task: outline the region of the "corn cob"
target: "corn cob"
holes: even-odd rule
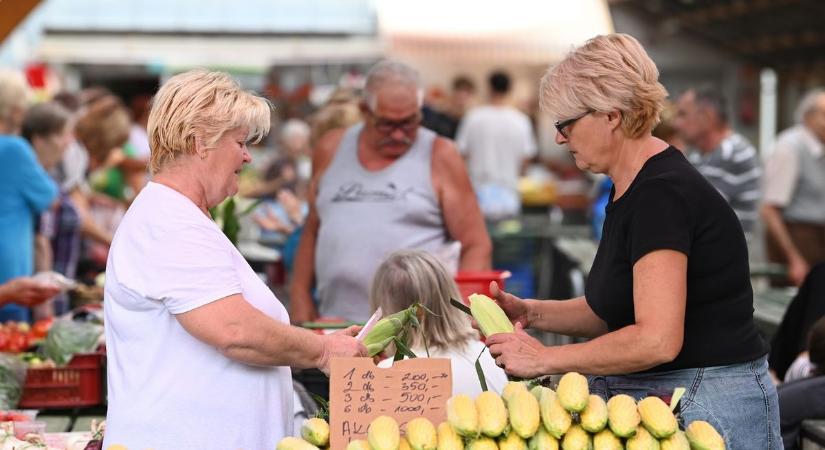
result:
[[[491,299],[488,296],[480,294],[471,294],[469,298],[471,312],[474,318],[478,323],[481,330],[485,337],[498,333],[510,333],[514,331],[513,325],[501,308]]]
[[[294,437],[284,437],[277,445],[276,450],[317,450],[319,448],[307,442],[300,438]]]
[[[318,418],[310,418],[303,421],[301,428],[301,435],[304,440],[318,447],[323,447],[328,444],[330,431],[328,423],[324,419]]]
[[[385,317],[378,321],[370,331],[365,336],[363,342],[368,351],[368,355],[372,357],[378,354],[386,348],[393,340],[396,337],[402,333],[413,317],[415,317],[418,311],[418,306],[414,305],[409,308],[395,313]]]

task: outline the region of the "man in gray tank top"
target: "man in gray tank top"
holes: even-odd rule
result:
[[[386,61],[375,65],[367,76],[364,99],[361,106],[365,121],[345,130],[333,130],[321,138],[313,156],[314,171],[309,194],[310,210],[297,252],[290,292],[290,318],[297,323],[323,317],[336,317],[359,322],[366,321],[370,315],[368,293],[374,272],[383,259],[395,250],[409,248],[441,253],[453,240],[461,243],[460,270],[487,270],[491,263],[491,243],[463,162],[452,142],[420,127],[422,94],[417,73],[411,68],[398,62]],[[313,302],[311,293],[313,281],[317,289],[318,307]]]
[[[801,284],[813,264],[825,261],[825,90],[817,89],[807,94],[800,103],[796,116],[799,124],[781,133],[777,138],[775,150],[766,162],[764,181],[764,202],[761,211],[767,230],[767,251],[769,260],[788,264],[788,279],[797,286]]]

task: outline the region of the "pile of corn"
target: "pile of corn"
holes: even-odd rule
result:
[[[556,391],[539,385],[528,391],[526,383],[509,382],[501,395],[490,391],[482,393],[474,400],[465,395],[455,395],[447,401],[447,421],[435,426],[424,417],[417,418],[406,424],[406,432],[402,434],[396,421],[388,416],[378,417],[369,425],[367,439],[351,441],[346,450],[593,450],[625,449],[630,450],[721,450],[725,448],[724,440],[711,425],[703,421],[692,422],[685,431],[679,429],[677,420],[670,408],[659,397],[648,397],[638,402],[628,395],[616,395],[606,402],[598,396],[589,394],[586,377],[572,371],[562,377]],[[278,445],[277,450],[318,450],[326,445],[329,427],[319,426],[325,430],[319,433],[301,432],[304,439],[286,438]],[[315,439],[319,434],[326,439]]]

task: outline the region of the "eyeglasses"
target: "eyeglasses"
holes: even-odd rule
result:
[[[567,129],[575,123],[575,122],[589,114],[594,112],[594,110],[589,109],[581,115],[568,119],[561,121],[556,121],[554,125],[560,135],[561,134],[565,139],[569,139],[569,137]]]
[[[370,110],[368,110],[369,114],[374,118],[374,126],[376,130],[383,134],[392,134],[396,129],[400,129],[403,133],[410,133],[419,127],[419,125],[422,118],[420,112],[417,113],[405,119],[397,120],[391,120],[380,117]]]

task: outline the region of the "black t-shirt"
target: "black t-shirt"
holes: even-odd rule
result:
[[[589,306],[613,331],[635,323],[633,296],[633,266],[640,258],[653,251],[667,249],[678,251],[688,255],[686,308],[683,347],[675,360],[648,370],[654,372],[687,368],[725,365],[753,360],[767,352],[767,346],[758,333],[753,321],[753,296],[750,280],[747,245],[740,223],[730,206],[711,184],[691,165],[678,149],[670,147],[647,161],[622,197],[613,202],[614,191],[607,206],[602,238],[587,281],[585,293]]]

